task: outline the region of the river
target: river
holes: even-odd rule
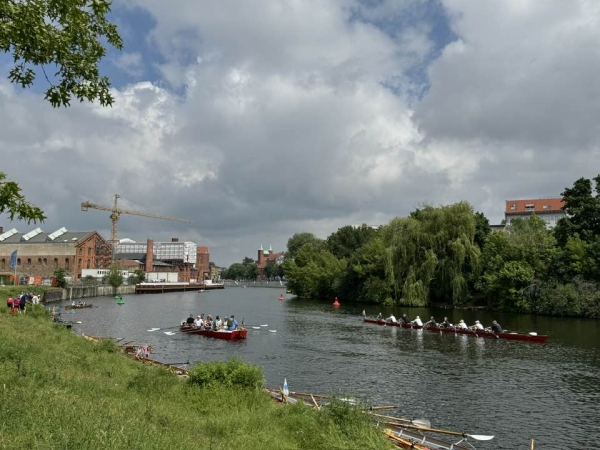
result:
[[[532,438],[539,449],[600,448],[600,325],[598,321],[481,312],[394,307],[390,308],[342,303],[339,308],[332,307],[331,302],[300,300],[287,295],[285,301],[278,300],[280,290],[260,288],[231,288],[217,291],[124,296],[124,305],[118,306],[113,298],[103,297],[88,299],[95,307],[62,314],[65,320],[82,321],[73,328],[76,333],[124,338],[123,342],[148,343],[155,347],[154,358],[165,362],[179,363],[226,359],[231,355],[239,355],[243,360],[263,366],[269,387],[280,387],[286,377],[291,391],[350,394],[371,400],[375,405],[390,404],[399,405],[398,413],[410,418],[429,419],[435,427],[477,434],[492,434],[497,437],[489,443],[474,443],[478,449],[527,449]],[[537,332],[551,336],[546,344],[496,340],[364,324],[361,317],[363,308],[370,315],[394,313],[398,318],[405,312],[411,319],[418,315],[424,320],[433,314],[439,321],[446,314],[453,323],[462,318],[470,325],[478,318],[484,325],[496,318],[505,329]],[[177,325],[191,314],[231,315],[248,326],[269,325],[258,330],[249,328],[247,341],[231,342],[178,333]],[[164,333],[169,326],[176,334],[169,336]],[[155,326],[162,330],[149,332]]]

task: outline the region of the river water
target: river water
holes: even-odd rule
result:
[[[227,359],[231,354],[263,366],[269,387],[280,387],[286,377],[291,391],[350,394],[372,401],[376,405],[391,404],[399,406],[398,413],[410,418],[429,419],[435,427],[477,434],[492,434],[497,437],[489,443],[474,443],[478,449],[528,449],[530,439],[535,439],[537,449],[567,449],[600,448],[600,321],[477,312],[395,307],[389,308],[341,303],[341,307],[333,308],[330,302],[299,300],[287,294],[285,301],[279,301],[280,290],[263,288],[231,288],[217,291],[125,296],[121,307],[110,297],[91,298],[94,308],[62,313],[65,320],[82,321],[73,331],[90,335],[120,337],[137,344],[148,343],[155,347],[154,358],[165,362],[178,363]],[[404,312],[412,319],[418,314],[423,320],[433,314],[438,321],[446,314],[454,324],[462,318],[470,325],[478,318],[484,325],[496,318],[505,329],[537,332],[551,336],[546,344],[496,340],[364,324],[361,315],[364,308],[369,315],[394,313],[399,318]],[[259,326],[260,330],[249,329],[247,341],[231,342],[178,333],[177,326],[190,315],[233,315],[248,326]],[[169,336],[164,333],[169,326],[176,334]],[[149,332],[155,326],[162,330]]]

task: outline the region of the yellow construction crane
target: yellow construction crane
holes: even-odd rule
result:
[[[114,204],[112,208],[94,204],[88,201],[81,203],[81,207],[82,211],[86,211],[90,208],[105,211],[111,212],[110,218],[112,223],[111,226],[111,242],[113,246],[113,258],[115,254],[118,242],[118,219],[121,214],[127,214],[172,221],[186,223],[192,223],[188,220],[173,217],[155,214],[140,212],[142,211],[137,211],[118,208],[117,202],[120,197],[119,193],[114,195]]]

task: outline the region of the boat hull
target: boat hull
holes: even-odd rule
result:
[[[65,306],[65,310],[77,309],[90,308],[94,305],[91,304],[87,304],[83,305],[69,305]]]
[[[471,336],[492,339],[498,339],[513,340],[535,342],[546,342],[549,337],[546,335],[533,335],[521,333],[496,333],[489,331],[476,331],[468,329],[457,329],[453,327],[448,328],[434,327],[421,327],[414,325],[399,323],[391,323],[370,319],[364,319],[364,322],[373,324],[391,326],[396,326],[404,328],[424,329],[428,331],[441,333],[469,335]]]
[[[200,328],[185,326],[181,326],[179,330],[183,333],[192,334],[196,334],[213,338],[225,340],[235,340],[246,339],[247,335],[247,330],[243,329],[239,329],[234,331],[222,331],[205,330]]]

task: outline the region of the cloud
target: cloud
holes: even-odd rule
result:
[[[166,4],[157,0],[136,0],[130,4],[147,11],[156,21],[146,39],[161,53],[162,59],[142,62],[160,68],[165,83],[138,82],[115,89],[116,105],[106,109],[86,103],[55,111],[37,95],[0,82],[0,119],[5,126],[0,141],[4,170],[24,187],[26,195],[49,213],[48,224],[41,228],[97,229],[108,236],[110,228],[107,212],[81,212],[79,205],[84,199],[110,206],[114,193],[123,195],[123,207],[193,220],[191,225],[124,215],[119,220],[120,236],[141,240],[177,237],[210,246],[213,261],[223,266],[253,255],[261,243],[282,251],[290,235],[308,230],[324,238],[343,224],[381,224],[398,215],[405,215],[424,202],[439,204],[467,200],[497,223],[501,219],[505,198],[554,195],[589,171],[597,157],[597,82],[594,77],[598,34],[591,5],[584,2],[557,3],[521,2],[428,1],[380,2],[255,1],[208,2],[201,8],[192,0]],[[431,7],[440,8],[457,39],[448,44],[434,41]],[[120,62],[125,70],[141,70],[141,56],[125,54]],[[410,74],[416,67],[425,67],[426,80]],[[422,99],[413,92],[426,92]]]
[[[143,68],[142,57],[141,53],[137,52],[122,52],[119,56],[114,62],[117,67],[124,71],[128,74],[134,77],[140,77],[143,73]]]

